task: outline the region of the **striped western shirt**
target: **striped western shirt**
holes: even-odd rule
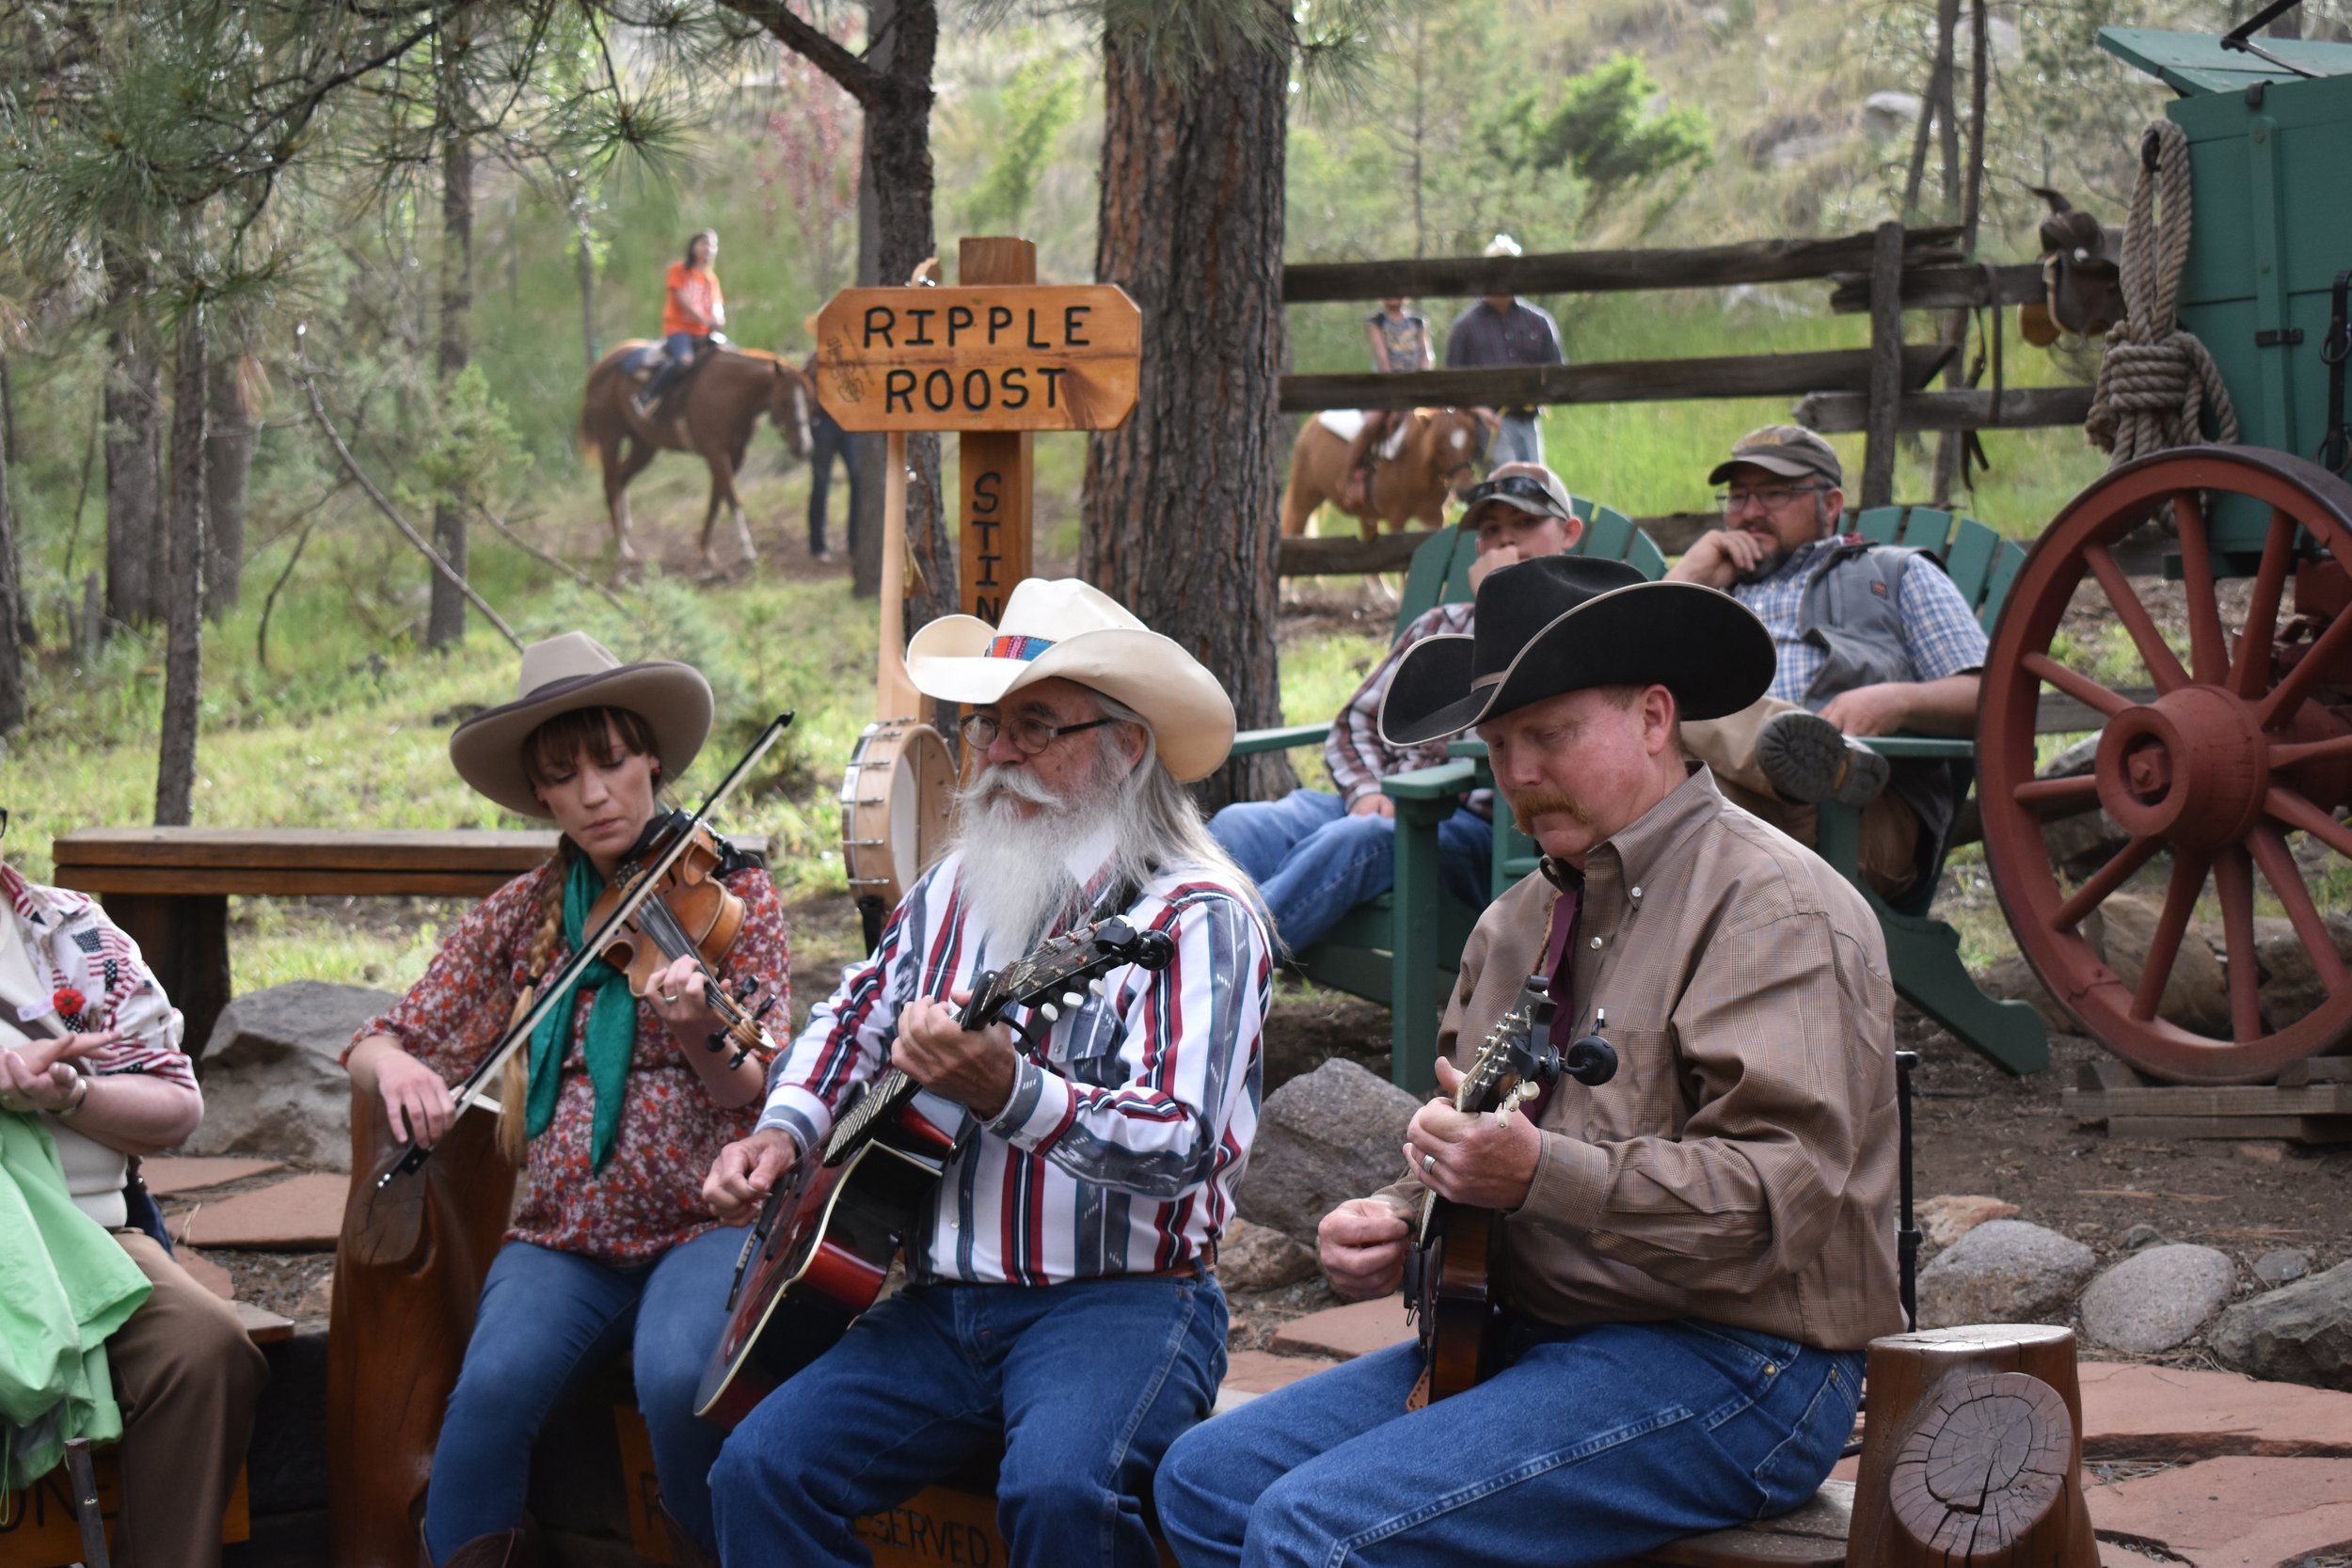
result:
[[[1231,874],[1177,866],[1153,879],[1124,910],[1092,909],[1169,935],[1176,956],[1164,974],[1128,966],[1104,975],[1104,992],[1051,1022],[1033,1013],[1021,1020],[1046,1048],[1041,1055],[1021,1039],[1015,1087],[1006,1106],[946,1166],[928,1217],[907,1239],[911,1279],[1032,1285],[1168,1270],[1204,1255],[1227,1225],[1256,1126],[1262,1082],[1262,1034],[1271,999],[1272,950],[1253,897]],[[787,1130],[805,1150],[819,1148],[857,1086],[884,1069],[899,1011],[916,997],[942,998],[1023,956],[983,931],[960,881],[961,855],[950,855],[923,876],[895,911],[874,954],[851,967],[772,1069],[761,1127]],[[1085,882],[1090,904],[1108,895],[1106,868]]]

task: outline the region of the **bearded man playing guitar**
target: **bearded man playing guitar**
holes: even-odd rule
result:
[[[1564,1049],[1604,1013],[1620,1069],[1595,1087],[1562,1080],[1522,1112],[1468,1115],[1440,1100],[1413,1117],[1405,1179],[1376,1196],[1344,1202],[1321,1226],[1324,1266],[1343,1293],[1372,1299],[1397,1290],[1415,1242],[1408,1223],[1422,1192],[1497,1215],[1503,1263],[1483,1327],[1492,1374],[1448,1397],[1427,1399],[1423,1350],[1409,1343],[1346,1363],[1206,1422],[1172,1447],[1156,1481],[1161,1524],[1184,1568],[1221,1564],[1502,1562],[1581,1566],[1637,1557],[1677,1537],[1788,1512],[1818,1489],[1851,1430],[1867,1341],[1900,1329],[1892,1204],[1898,1164],[1890,979],[1878,923],[1860,895],[1813,853],[1724,799],[1705,767],[1682,760],[1677,722],[1737,710],[1766,689],[1775,658],[1765,626],[1728,594],[1689,583],[1650,583],[1621,563],[1552,556],[1494,571],[1479,587],[1473,636],[1427,639],[1406,654],[1381,714],[1388,742],[1411,746],[1475,726],[1489,748],[1498,790],[1547,854],[1541,868],[1490,907],[1471,936],[1439,1037],[1439,1085],[1451,1094],[1486,1037],[1542,978],[1550,1040]]]
[[[1182,785],[1216,770],[1231,749],[1234,712],[1222,688],[1182,648],[1082,581],[1025,579],[1012,591],[1001,626],[953,616],[922,627],[907,649],[908,676],[924,694],[974,706],[962,734],[981,766],[962,793],[956,847],[914,884],[867,959],[850,968],[778,1065],[756,1132],[721,1153],[705,1189],[714,1212],[739,1223],[855,1117],[853,1095],[894,1065],[974,1124],[903,1230],[907,1288],[874,1307],[734,1428],[711,1474],[723,1561],[814,1565],[871,1561],[851,1522],[894,1505],[1002,1442],[998,1520],[1017,1563],[1152,1565],[1158,1560],[1141,1502],[1166,1446],[1210,1409],[1226,1363],[1227,1310],[1213,1265],[1255,1129],[1272,949],[1253,887],[1210,838]],[[1128,963],[1100,975],[1101,995],[1071,993],[975,1032],[957,1014],[984,974],[1023,958],[1042,938],[1109,917],[1162,937],[1158,970]]]

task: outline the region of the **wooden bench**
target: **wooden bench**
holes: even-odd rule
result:
[[[480,898],[548,858],[559,837],[552,829],[504,831],[135,828],[79,830],[54,840],[55,882],[101,896],[109,916],[135,940],[185,1022],[185,1050],[199,1057],[231,993],[228,939],[229,896],[423,896]],[[766,835],[745,835],[735,840],[748,854],[765,854]]]

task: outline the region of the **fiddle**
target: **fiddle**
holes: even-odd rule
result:
[[[773,992],[748,1014],[743,1008],[759,988],[755,976],[742,976],[731,996],[712,974],[738,942],[745,920],[744,902],[720,879],[732,853],[706,826],[674,815],[656,822],[586,913],[585,929],[608,930],[612,912],[632,899],[648,875],[648,862],[661,864],[651,891],[601,943],[597,956],[627,975],[633,996],[644,998],[655,976],[680,958],[692,957],[704,969],[704,1002],[723,1025],[706,1043],[713,1053],[735,1045],[728,1069],[738,1068],[755,1050],[775,1050],[761,1022],[776,1001]],[[667,853],[682,830],[687,841],[675,855]]]

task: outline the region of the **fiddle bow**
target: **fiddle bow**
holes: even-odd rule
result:
[[[500,1041],[453,1090],[458,1116],[475,1105],[497,1113],[501,1106],[485,1086],[525,1043],[589,964],[596,961],[660,887],[666,873],[697,841],[697,830],[722,805],[792,722],[794,715],[787,711],[771,721],[693,814],[670,835],[665,849],[627,887],[605,918],[554,974],[537,987],[532,1005],[511,1022]],[[373,1188],[380,1194],[397,1178],[420,1170],[432,1150],[411,1140],[404,1144],[376,1178]],[[724,992],[706,976],[706,997],[716,996],[723,1019],[734,1010]]]

